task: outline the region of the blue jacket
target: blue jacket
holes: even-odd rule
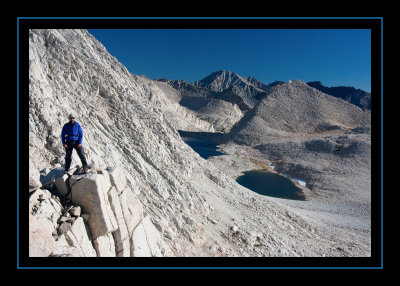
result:
[[[79,140],[79,144],[82,144],[83,136],[83,132],[81,127],[78,122],[75,121],[75,122],[73,125],[69,122],[64,125],[62,131],[61,136],[63,145],[64,143],[65,145],[67,141]]]

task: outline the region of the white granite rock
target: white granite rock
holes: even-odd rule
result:
[[[90,228],[93,239],[116,230],[118,226],[110,205],[107,194],[108,190],[112,187],[107,176],[102,174],[87,174],[75,183],[72,187],[71,195],[73,204],[81,206],[83,212],[89,213],[88,223]]]
[[[29,257],[45,257],[49,256],[52,252],[55,246],[55,241],[52,235],[52,232],[47,229],[40,224],[35,218],[32,214],[29,214]]]
[[[111,233],[101,236],[97,237],[93,242],[97,255],[97,257],[116,257],[115,244],[113,237]]]
[[[64,234],[69,246],[76,248],[78,252],[80,257],[95,257],[97,256],[96,252],[88,235],[85,224],[84,219],[80,217],[75,220],[68,232]]]
[[[118,225],[118,228],[112,233],[115,243],[115,250],[118,257],[130,256],[129,233],[126,225],[124,216],[122,211],[121,204],[118,194],[117,189],[113,186],[108,193],[108,198],[115,217]]]

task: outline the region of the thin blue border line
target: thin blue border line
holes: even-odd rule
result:
[[[383,269],[383,19],[381,19],[381,266]]]
[[[20,269],[383,269],[380,267],[24,267]]]
[[[19,151],[19,21],[17,18],[17,267],[19,267],[19,188],[20,190],[19,181]]]
[[[383,20],[383,17],[18,17],[18,19],[379,19]]]
[[[383,269],[383,17],[310,17],[226,17],[222,18],[214,17],[187,17],[189,18],[183,17],[17,17],[17,268],[20,269]],[[379,267],[20,267],[19,264],[19,20],[21,19],[380,19],[381,21],[381,266]]]

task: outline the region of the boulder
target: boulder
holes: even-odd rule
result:
[[[160,234],[160,233],[153,224],[150,219],[150,216],[146,216],[135,229],[132,234],[131,241],[131,256],[138,257],[157,257],[168,256],[172,255],[170,248],[164,243]]]
[[[81,257],[81,253],[79,251],[77,247],[71,246],[69,245],[67,240],[66,239],[64,234],[62,234],[57,240],[55,243],[55,247],[52,251],[51,256],[58,257]]]
[[[86,225],[82,217],[78,217],[75,221],[71,227],[64,235],[67,242],[70,247],[75,247],[80,257],[95,257],[97,256],[89,237]]]
[[[41,226],[41,228],[44,228],[51,233],[54,232],[57,227],[57,222],[61,215],[62,206],[58,201],[53,199],[54,198],[47,198],[43,200],[37,205],[37,209],[35,214],[35,218]]]
[[[82,212],[89,213],[88,222],[92,236],[92,240],[98,237],[114,231],[118,228],[118,225],[110,205],[108,198],[107,193],[111,187],[111,184],[109,180],[108,174],[97,174],[91,173],[84,176],[73,184],[71,188],[71,199],[73,204],[81,206]]]
[[[129,234],[132,234],[133,231],[137,225],[138,225],[142,218],[143,214],[143,208],[142,204],[134,193],[130,189],[126,189],[120,194],[119,198],[121,206],[121,208],[124,218],[128,231]]]
[[[239,228],[235,225],[230,228],[231,230],[234,234],[238,232],[239,230]]]
[[[39,176],[37,176],[33,175],[29,177],[29,187],[30,191],[35,189],[41,187],[42,184],[41,183],[39,179]]]
[[[29,257],[48,257],[52,252],[55,247],[55,240],[53,239],[52,232],[47,229],[42,227],[41,225],[30,212],[29,215]]]
[[[81,207],[79,206],[74,206],[76,207],[71,208],[69,212],[70,212],[70,214],[76,217],[79,217],[81,214]]]
[[[122,169],[115,167],[116,168],[112,168],[108,169],[111,183],[114,187],[115,186],[119,194],[125,189],[127,185],[127,181],[125,176],[123,173]]]
[[[152,257],[152,254],[149,246],[147,242],[147,238],[144,226],[141,222],[135,229],[133,233],[132,232],[131,243],[131,256],[136,257]]]
[[[61,223],[61,224],[58,229],[58,234],[63,234],[67,232],[68,232],[72,225],[72,223],[70,222],[64,221],[66,222]]]
[[[123,214],[117,190],[114,185],[108,193],[108,197],[110,204],[118,225],[118,229],[112,233],[115,242],[116,252],[118,257],[130,257],[130,251],[129,236],[128,231]]]
[[[40,173],[36,168],[35,164],[30,158],[29,163],[29,188],[32,189],[38,188],[42,186],[42,184],[40,180]]]
[[[114,257],[116,256],[115,247],[115,243],[113,237],[111,233],[96,238],[93,242],[97,255],[97,257]]]
[[[69,177],[66,173],[65,175],[58,177],[55,179],[55,183],[57,190],[60,195],[64,196],[69,192],[67,184],[68,182]]]
[[[32,208],[32,206],[40,202],[39,199],[47,199],[51,198],[52,195],[51,194],[48,190],[44,189],[37,189],[30,195],[29,200],[29,205],[31,210]]]

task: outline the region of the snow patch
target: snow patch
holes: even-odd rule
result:
[[[306,185],[306,181],[293,177],[287,174],[283,174],[286,176],[298,182],[300,185],[305,187]]]

